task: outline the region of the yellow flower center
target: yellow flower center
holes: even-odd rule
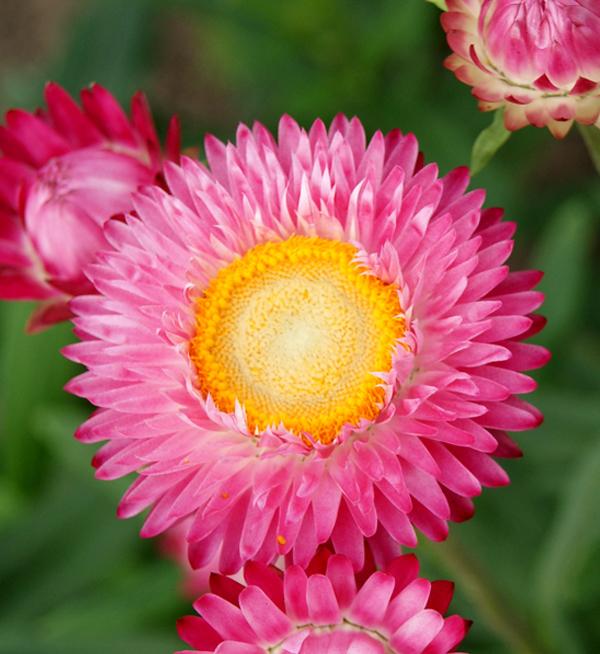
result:
[[[404,333],[405,322],[399,303],[397,286],[383,282],[354,260],[358,252],[352,244],[317,238],[294,236],[285,241],[258,245],[217,273],[196,305],[197,329],[191,343],[190,354],[197,371],[199,387],[204,396],[210,394],[220,411],[233,412],[236,398],[245,409],[249,429],[253,431],[281,426],[302,437],[307,434],[323,443],[332,442],[344,424],[357,425],[362,418],[374,419],[380,410],[385,396],[381,380],[372,373],[389,371],[397,341]]]

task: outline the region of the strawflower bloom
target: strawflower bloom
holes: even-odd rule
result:
[[[453,585],[446,581],[431,581],[418,577],[418,562],[414,555],[405,555],[392,560],[383,571],[371,571],[355,577],[351,561],[341,554],[322,559],[307,571],[296,565],[288,566],[283,574],[278,569],[251,562],[243,569],[247,586],[217,574],[211,577],[212,592],[202,596],[193,605],[201,617],[190,616],[178,621],[179,636],[193,648],[179,653],[214,652],[222,654],[445,654],[452,651],[464,638],[470,623],[457,615],[445,616],[453,594]]]
[[[377,132],[368,144],[360,121],[337,117],[329,130],[318,119],[306,133],[289,117],[281,118],[278,143],[263,126],[239,127],[235,146],[208,136],[205,148],[211,170],[190,159],[164,168],[171,194],[154,187],[135,197],[136,216],[108,223],[104,232],[115,249],[100,254],[87,271],[100,294],[73,300],[74,326],[82,341],[65,349],[67,356],[89,368],[67,387],[100,408],[77,432],[83,442],[108,441],[93,459],[99,479],[113,479],[136,471],[138,477],[120,502],[119,515],[126,518],[152,506],[141,535],[155,536],[188,514],[195,515],[188,534],[192,565],[202,567],[218,554],[220,571],[231,574],[252,558],[265,564],[291,552],[294,562],[305,566],[321,543],[329,542],[361,568],[366,536],[382,562],[398,553],[397,543],[416,545],[414,525],[435,541],[447,537],[447,520],[464,520],[473,514],[472,498],[485,486],[505,485],[509,478],[493,458],[520,454],[506,433],[538,426],[540,413],[513,395],[533,391],[535,383],[521,372],[545,364],[548,354],[542,347],[520,342],[541,327],[543,321],[531,314],[542,303],[541,293],[531,290],[541,277],[537,272],[510,273],[505,263],[512,249],[514,224],[503,222],[500,209],[482,210],[483,191],[466,192],[468,169],[457,169],[440,180],[435,164],[423,166],[415,136]]]
[[[161,149],[144,95],[138,93],[133,97],[130,120],[116,101],[104,88],[95,84],[81,92],[81,108],[58,84],[50,83],[45,88],[46,109],[33,114],[17,109],[7,112],[5,126],[0,126],[0,298],[6,300],[36,300],[40,302],[29,323],[29,330],[36,330],[70,317],[67,304],[72,296],[88,293],[94,290],[82,271],[99,249],[108,247],[102,231],[103,224],[112,217],[132,210],[131,194],[141,186],[154,183],[163,168]],[[178,124],[172,120],[167,141],[167,155],[174,159],[178,157]]]
[[[473,93],[479,100],[479,108],[486,111],[504,107],[504,120],[508,130],[517,130],[529,124],[539,127],[548,127],[554,136],[562,139],[575,121],[588,125],[597,122],[600,114],[600,3],[596,0],[447,0],[448,12],[442,13],[442,24],[453,52],[444,63],[463,82],[473,87]]]

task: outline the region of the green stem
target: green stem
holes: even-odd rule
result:
[[[600,129],[594,125],[586,125],[578,124],[578,127],[587,148],[589,154],[599,175],[600,175]]]
[[[482,564],[464,549],[454,534],[446,542],[434,544],[424,541],[423,544],[428,550],[460,585],[461,589],[469,598],[490,628],[505,642],[509,650],[515,654],[549,654],[547,648],[536,641],[520,615],[516,613],[510,600],[504,597]]]
[[[494,112],[492,123],[481,132],[477,137],[473,145],[471,156],[471,175],[474,176],[480,172],[491,160],[496,153],[506,142],[511,134],[504,125],[504,109],[499,109]]]
[[[430,2],[434,4],[440,9],[443,11],[447,11],[448,10],[447,5],[445,0],[427,0]]]

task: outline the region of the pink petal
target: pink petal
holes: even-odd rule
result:
[[[220,597],[210,594],[203,596],[195,602],[194,607],[198,612],[214,630],[220,634],[224,639],[237,640],[248,643],[256,643],[257,635],[251,628],[239,609]]]
[[[363,626],[375,628],[382,623],[388,604],[395,586],[395,581],[393,577],[382,572],[375,572],[359,590],[349,609],[349,614],[351,618]]]
[[[242,612],[248,623],[262,641],[269,644],[274,644],[286,637],[292,628],[292,624],[288,617],[277,607],[261,589],[255,586],[250,586],[243,590],[239,597],[240,607]]]
[[[187,616],[177,621],[177,630],[181,639],[196,649],[205,649],[209,648],[214,649],[222,640],[221,635],[210,626],[206,621],[199,617],[193,616]]]
[[[244,567],[244,577],[247,584],[257,586],[270,598],[272,602],[282,610],[284,610],[283,580],[280,574],[274,567],[261,564],[250,560]]]
[[[347,558],[340,555],[332,555],[327,562],[327,576],[331,583],[335,593],[339,607],[343,611],[349,607],[356,595],[356,585],[353,568],[350,562]]]
[[[307,576],[300,566],[294,565],[286,568],[284,575],[284,593],[286,613],[292,619],[301,623],[309,619],[309,611],[307,601]]]
[[[444,620],[437,612],[430,609],[426,609],[421,611],[408,620],[395,632],[390,640],[390,644],[396,649],[403,654],[421,654],[422,650],[428,645],[443,628]]]
[[[308,578],[306,597],[310,620],[316,625],[335,624],[341,621],[341,612],[331,583],[325,575],[315,574]]]
[[[470,623],[457,615],[448,617],[445,621],[443,628],[431,642],[423,652],[423,654],[446,654],[454,650],[457,645],[462,641],[469,629]]]
[[[431,588],[431,583],[424,579],[419,578],[412,581],[397,594],[390,603],[385,616],[385,623],[392,632],[396,631],[403,624],[416,614],[426,608]]]

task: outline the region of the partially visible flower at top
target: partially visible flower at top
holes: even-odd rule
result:
[[[191,616],[181,619],[178,624],[179,634],[193,649],[178,653],[215,652],[222,654],[444,654],[454,651],[466,634],[470,623],[457,615],[445,616],[453,594],[453,584],[446,581],[431,582],[418,576],[419,566],[416,556],[409,554],[394,559],[381,571],[365,571],[356,577],[349,559],[342,555],[318,556],[307,571],[296,565],[288,566],[283,574],[278,569],[251,562],[246,564],[244,572],[246,586],[219,574],[211,577],[212,592],[199,598],[193,606],[201,617]]]
[[[188,533],[192,566],[204,567],[218,555],[220,572],[234,573],[249,559],[267,563],[289,554],[295,563],[306,566],[319,544],[329,542],[361,569],[366,537],[382,562],[398,552],[398,543],[416,546],[415,526],[435,541],[447,537],[449,520],[465,520],[473,514],[473,499],[484,487],[507,484],[508,476],[492,457],[518,456],[519,450],[506,433],[538,426],[541,413],[514,395],[533,391],[536,383],[522,372],[545,364],[549,355],[543,347],[520,342],[543,327],[543,319],[533,314],[543,299],[533,288],[542,276],[537,272],[510,272],[506,263],[513,246],[514,223],[504,222],[500,209],[482,209],[483,191],[465,192],[470,178],[463,167],[439,179],[436,164],[424,165],[414,135],[376,133],[368,143],[360,121],[338,116],[329,129],[318,119],[307,132],[286,115],[280,120],[278,141],[261,125],[239,127],[236,145],[207,137],[206,148],[210,169],[190,159],[164,167],[170,194],[154,186],[135,196],[136,216],[107,224],[104,230],[113,249],[102,252],[87,270],[99,294],[72,300],[75,331],[82,341],[66,348],[65,355],[89,368],[67,387],[100,408],[76,434],[84,442],[108,441],[93,458],[98,478],[112,479],[135,472],[137,477],[120,504],[119,515],[126,518],[151,506],[142,534],[154,537],[189,514],[195,516]]]
[[[463,82],[473,87],[473,93],[479,100],[480,109],[487,111],[503,107],[506,129],[517,130],[529,124],[538,127],[548,127],[555,137],[563,138],[575,121],[589,126],[599,120],[600,112],[600,2],[596,0],[447,0],[448,9],[441,18],[449,44],[454,53],[447,58],[445,64]]]
[[[104,88],[95,84],[81,92],[81,108],[58,84],[50,83],[45,88],[46,109],[30,113],[15,108],[6,114],[6,125],[0,127],[0,298],[6,300],[36,300],[41,302],[31,318],[28,327],[34,331],[69,317],[68,302],[71,297],[91,292],[92,287],[82,269],[106,243],[102,230],[103,224],[112,217],[132,210],[131,194],[141,186],[154,183],[162,169],[163,155],[145,98],[140,92],[133,97],[130,120],[117,102]],[[177,160],[179,156],[179,129],[177,121],[172,119],[167,137],[166,158]]]

